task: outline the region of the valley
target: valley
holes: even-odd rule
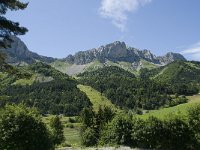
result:
[[[154,122],[159,122],[165,132],[172,133],[165,124],[171,125],[172,121],[178,129],[180,125],[175,123],[177,121],[185,125],[184,132],[190,127],[190,122],[184,121],[191,117],[188,112],[194,111],[196,106],[200,106],[200,97],[199,93],[200,85],[200,63],[195,61],[188,61],[179,54],[168,53],[165,57],[157,57],[146,50],[141,51],[133,48],[127,48],[124,42],[115,42],[96,49],[76,53],[74,56],[69,56],[63,59],[50,58],[34,54],[24,46],[25,50],[21,53],[13,58],[15,51],[22,50],[14,44],[8,51],[8,60],[2,64],[3,69],[0,72],[0,106],[2,109],[8,105],[23,105],[29,108],[36,108],[42,117],[42,120],[51,132],[51,119],[59,116],[63,129],[64,141],[56,146],[57,148],[70,147],[76,148],[102,146],[106,145],[111,146],[118,146],[123,145],[127,146],[140,147],[140,142],[146,145],[145,147],[149,149],[148,142],[144,141],[139,141],[139,137],[150,138],[140,131],[141,126],[145,131],[151,129],[156,131]],[[123,135],[127,137],[124,140],[115,138]],[[19,46],[24,43],[16,39]],[[130,142],[130,137],[135,143]],[[173,133],[179,132],[174,130]],[[164,138],[162,142],[166,142]],[[117,135],[112,135],[111,132]],[[134,134],[131,132],[135,130]],[[163,146],[165,144],[159,143]]]

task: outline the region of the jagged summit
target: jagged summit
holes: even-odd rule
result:
[[[57,59],[49,57],[42,56],[30,51],[27,47],[24,42],[22,42],[18,37],[12,36],[14,42],[11,44],[11,48],[0,50],[6,53],[8,57],[7,62],[11,64],[18,65],[31,64],[39,61],[44,62],[50,64],[57,69],[61,71],[70,75],[74,75],[88,70],[94,70],[100,67],[107,65],[116,65],[126,70],[133,71],[138,71],[142,68],[146,68],[150,69],[158,67],[162,65],[168,64],[176,60],[186,60],[181,54],[175,53],[170,52],[163,56],[158,57],[152,54],[150,50],[140,50],[126,45],[125,42],[118,41],[102,46],[88,50],[84,51],[80,51],[73,55],[69,55],[63,59]]]
[[[115,41],[114,43],[108,44],[104,46],[100,46],[99,48],[95,48],[90,50],[77,52],[75,55],[70,55],[65,59],[67,62],[79,65],[81,65],[89,63],[95,60],[100,60],[98,61],[105,62],[106,60],[117,61],[123,61],[130,62],[132,63],[137,62],[142,59],[143,59],[152,63],[156,64],[165,65],[176,60],[186,60],[181,54],[175,53],[171,53],[173,52],[168,53],[164,56],[160,56],[158,57],[153,54],[152,54],[150,50],[140,50],[132,47],[128,47],[125,43],[126,42]]]

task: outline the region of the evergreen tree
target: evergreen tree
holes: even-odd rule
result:
[[[11,45],[9,43],[13,41],[8,37],[11,35],[21,35],[25,34],[28,30],[24,27],[20,27],[18,22],[14,22],[10,20],[9,20],[5,17],[4,16],[8,10],[14,11],[18,10],[22,10],[26,8],[28,4],[29,3],[25,3],[18,1],[20,0],[0,0],[0,48],[5,48]]]
[[[63,143],[65,139],[64,134],[63,128],[64,128],[60,119],[57,115],[56,117],[51,118],[50,122],[50,126],[52,130],[52,138],[54,145],[58,145],[62,143],[62,141]]]

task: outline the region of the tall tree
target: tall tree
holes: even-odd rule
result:
[[[54,145],[58,145],[62,143],[62,141],[63,143],[65,139],[64,134],[63,128],[64,130],[64,128],[60,119],[58,116],[54,116],[56,117],[51,118],[50,122],[50,126],[52,130],[52,137],[53,143]]]
[[[9,35],[23,35],[28,31],[27,28],[23,27],[20,27],[19,23],[18,22],[14,22],[10,20],[8,20],[5,16],[8,10],[14,11],[21,10],[25,9],[27,7],[28,3],[24,3],[19,1],[20,0],[0,0],[0,48],[5,48],[9,46],[12,41],[9,37],[11,36]]]

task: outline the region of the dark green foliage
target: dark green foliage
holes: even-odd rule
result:
[[[80,119],[82,124],[81,131],[82,144],[85,146],[93,146],[97,144],[101,133],[101,131],[108,122],[111,121],[115,114],[110,108],[106,107],[100,107],[98,111],[98,112],[95,113],[92,109],[93,108],[84,108],[82,112],[81,111]]]
[[[163,130],[163,126],[162,121],[159,120],[159,119],[152,117],[151,117],[146,120],[146,121],[139,119],[134,118],[133,121],[132,138],[134,147],[149,148],[154,148],[159,149],[161,146],[161,142],[163,138],[166,138],[163,135],[164,131]]]
[[[103,77],[104,78],[108,78],[112,76],[121,76],[129,78],[135,78],[135,75],[129,72],[130,71],[125,71],[124,69],[114,66],[111,66],[107,67],[101,68],[96,71],[89,72],[85,72],[78,75],[78,76],[83,77],[89,78],[92,77],[97,76],[101,78]]]
[[[100,136],[99,145],[125,145],[127,146],[148,149],[158,149],[181,150],[194,150],[199,149],[199,143],[198,139],[195,135],[199,134],[200,132],[190,127],[190,123],[188,121],[184,120],[179,116],[175,116],[171,115],[168,119],[163,121],[153,117],[151,117],[146,120],[135,118],[130,118],[125,114],[122,116],[117,116],[109,123],[102,129]],[[197,128],[199,131],[199,125]]]
[[[70,79],[66,79],[64,80],[54,80],[50,82],[40,83],[35,83],[29,86],[30,85],[22,86],[18,85],[14,86],[9,86],[6,90],[2,91],[3,95],[8,95],[9,97],[9,102],[12,103],[22,103],[28,106],[33,107],[33,106],[38,108],[42,114],[57,114],[74,115],[78,115],[81,110],[85,107],[87,107],[91,105],[91,103],[85,94],[78,89],[76,81]]]
[[[200,105],[195,105],[197,106],[194,106],[188,110],[188,118],[189,126],[194,135],[195,139],[198,141],[196,145],[197,148],[195,149],[200,149]]]
[[[0,109],[0,149],[13,150],[49,150],[53,147],[51,139],[49,132],[39,116],[39,114],[33,109],[29,109],[22,105],[18,106],[14,106],[9,105],[2,109]]]
[[[64,128],[60,119],[58,116],[54,116],[56,117],[51,118],[50,122],[50,126],[52,133],[52,141],[54,145],[58,145],[62,143],[62,141],[63,143],[65,139],[64,134],[63,128],[64,130]]]
[[[198,87],[200,83],[200,75],[199,77],[200,71],[200,64],[197,62],[191,61],[193,62],[181,61],[176,61],[169,64],[167,65],[156,69],[150,70],[151,71],[145,70],[141,71],[141,77],[145,77],[148,78],[148,77],[152,78],[159,83],[164,85],[165,86],[166,86],[168,93],[173,94],[178,93],[176,94],[189,95],[197,94],[199,90]]]
[[[132,126],[133,128],[132,122],[131,120],[127,118],[122,116],[123,115],[118,115],[109,123],[105,126],[103,131],[101,133],[100,139],[99,143],[102,145],[109,144],[125,145],[132,146],[131,134]]]
[[[28,30],[26,28],[22,27],[19,26],[19,23],[15,22],[12,21],[5,18],[4,16],[8,10],[12,10],[10,11],[17,10],[22,10],[26,8],[27,7],[27,3],[20,2],[19,0],[0,0],[0,39],[1,37],[0,44],[0,48],[5,48],[9,46],[10,46],[10,42],[12,42],[12,41],[9,36],[12,34],[17,35],[21,35],[25,34]]]
[[[60,72],[56,70],[49,65],[41,62],[37,62],[39,63],[35,63],[31,65],[30,65],[28,69],[34,71],[34,73],[38,73],[48,77],[53,77],[55,79],[62,79],[70,77],[66,74]]]
[[[93,127],[95,123],[95,119],[93,118],[95,118],[95,114],[92,109],[93,108],[85,108],[81,111],[80,118],[81,122],[83,126],[83,128],[92,127]]]
[[[168,104],[174,103],[172,104],[176,105],[185,102],[183,101],[179,101],[173,102],[173,100],[167,93],[167,88],[163,85],[151,80],[147,78],[142,79],[142,78],[137,79],[130,73],[120,68],[120,69],[116,67],[106,67],[96,71],[84,73],[78,76],[82,78],[80,78],[79,81],[84,84],[92,86],[94,88],[104,94],[108,98],[115,104],[123,108],[134,109],[140,108],[145,109],[157,109],[160,107],[165,106],[169,106]]]
[[[163,131],[165,131],[161,134],[165,137],[161,139],[162,148],[166,149],[177,150],[186,150],[191,148],[196,142],[196,140],[192,138],[194,137],[194,136],[189,127],[187,122],[184,121],[177,117],[171,118],[163,122]]]
[[[97,144],[97,139],[98,141],[96,131],[92,128],[89,127],[87,128],[83,131],[81,135],[81,140],[83,141],[81,141],[83,145],[89,147],[89,146],[93,146]]]
[[[37,107],[40,111],[40,112],[44,114],[48,113],[53,114],[78,115],[83,108],[91,106],[91,103],[86,95],[77,88],[77,81],[62,73],[54,69],[50,66],[46,64],[42,63],[36,63],[28,67],[22,68],[18,68],[12,67],[12,70],[8,72],[8,68],[6,72],[7,77],[0,79],[0,96],[7,97],[6,99],[1,105],[8,103],[16,103],[14,104],[22,103],[30,107]],[[44,76],[45,77],[51,77],[52,81],[45,82],[41,83],[39,81],[35,81],[32,85],[12,85],[16,80],[21,79],[28,79],[36,74],[36,73]]]

